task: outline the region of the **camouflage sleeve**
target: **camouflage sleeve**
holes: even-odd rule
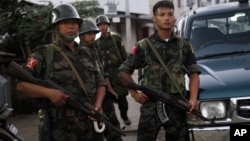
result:
[[[27,60],[26,64],[25,65],[29,70],[35,77],[41,78],[44,67],[44,60],[45,60],[44,58],[46,54],[44,53],[46,53],[45,48],[45,46],[39,46],[37,47],[33,50],[31,54]]]
[[[121,58],[123,61],[126,60],[127,56],[127,53],[125,48],[124,43],[120,37],[118,35],[117,37],[117,42],[121,56]]]
[[[106,86],[106,82],[105,82],[103,74],[99,72],[97,72],[96,75],[96,86],[98,87],[102,86]]]
[[[201,71],[199,69],[199,67],[198,67],[194,53],[194,51],[192,46],[187,40],[184,45],[185,45],[186,50],[185,54],[186,52],[186,60],[185,65],[189,73],[199,73],[200,75]]]
[[[143,51],[138,44],[135,44],[127,58],[121,65],[119,68],[120,71],[123,71],[128,73],[131,74],[133,73],[135,69],[140,69],[138,68],[144,67],[142,66],[146,63],[145,60],[145,56],[143,52]]]

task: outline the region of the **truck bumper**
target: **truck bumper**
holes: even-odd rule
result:
[[[225,126],[221,127],[209,127],[195,128],[191,128],[189,129],[190,141],[216,141],[214,140],[219,141],[230,141],[230,127],[228,126]]]

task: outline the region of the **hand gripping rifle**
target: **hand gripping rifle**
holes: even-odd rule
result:
[[[180,97],[175,97],[167,93],[156,89],[149,86],[147,86],[139,85],[132,81],[122,77],[122,76],[119,75],[118,78],[118,82],[119,84],[124,86],[130,89],[138,90],[141,91],[146,94],[146,95],[155,99],[158,101],[164,102],[169,105],[174,106],[181,109],[185,111],[189,111],[191,107],[188,100],[183,97],[179,96]],[[211,123],[214,123],[215,118],[210,119],[203,117],[199,110],[194,109],[191,113],[203,120],[207,121],[211,121]],[[160,115],[163,116],[165,115]]]
[[[69,96],[67,100],[67,104],[68,104],[74,108],[80,110],[84,112],[88,115],[96,119],[97,119],[97,121],[103,122],[107,125],[112,128],[123,136],[125,136],[125,134],[121,132],[121,130],[115,127],[110,123],[108,118],[106,115],[102,114],[101,114],[95,110],[94,106],[87,102],[86,101],[85,99],[66,90],[62,87],[51,80],[41,80],[34,77],[31,73],[26,70],[21,66],[18,64],[14,62],[11,62],[8,67],[6,71],[6,74],[16,78],[22,81],[24,81],[39,85],[46,87],[57,89]]]

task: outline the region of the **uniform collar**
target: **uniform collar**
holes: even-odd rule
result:
[[[157,33],[157,30],[156,30],[153,35],[152,34],[149,38],[153,40],[161,41],[166,42],[166,41],[160,38]],[[173,33],[175,32],[172,32],[168,41],[169,42],[175,39],[177,39],[178,36]]]
[[[69,47],[65,44],[62,42],[58,40],[59,41],[55,41],[54,44],[61,48],[65,51],[70,51]],[[74,42],[74,45],[76,49],[76,53],[80,52],[79,51],[79,46],[77,42]]]

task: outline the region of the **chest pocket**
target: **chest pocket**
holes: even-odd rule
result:
[[[60,54],[59,52],[53,50],[55,49],[50,45],[46,45],[46,59],[45,57],[46,62],[44,79],[50,79],[56,82],[60,85],[66,89],[71,91],[73,93],[79,93],[79,88],[77,87],[71,87],[73,86],[77,86],[78,84],[78,83],[75,76],[73,75],[72,74],[72,70],[68,63],[64,61],[64,59]]]
[[[119,50],[115,47],[110,47],[110,48],[106,50],[102,50],[101,49],[100,54],[102,56],[104,63],[103,61],[104,65],[105,66],[110,66],[115,65],[119,63],[120,63],[119,52]]]
[[[144,68],[143,81],[141,81],[143,85],[150,85],[156,87],[154,88],[162,89],[167,92],[170,93],[179,93],[179,89],[182,91],[186,90],[185,89],[185,79],[184,81],[185,70],[186,70],[183,64],[182,52],[183,44],[178,43],[178,47],[179,48],[166,51],[165,52],[160,58],[164,58],[164,60],[167,65],[169,71],[169,75],[166,71],[163,66],[160,65],[159,61],[151,61],[159,54],[152,53],[153,51],[151,43],[145,43],[148,41],[143,40],[143,42],[139,43],[145,53],[146,57],[152,59],[147,59],[147,63],[148,65]],[[173,79],[171,80],[169,77],[170,74]],[[174,83],[175,83],[177,84],[178,88],[177,88]],[[169,56],[168,58],[165,56]],[[179,38],[178,41],[179,43]]]
[[[94,62],[94,60],[92,54],[91,55],[85,54],[87,53],[82,50],[80,50],[80,55],[75,57],[74,59],[75,65],[75,66],[77,69],[79,73],[79,75],[81,75],[83,79],[84,83],[95,82],[95,75],[97,72],[97,68]]]

